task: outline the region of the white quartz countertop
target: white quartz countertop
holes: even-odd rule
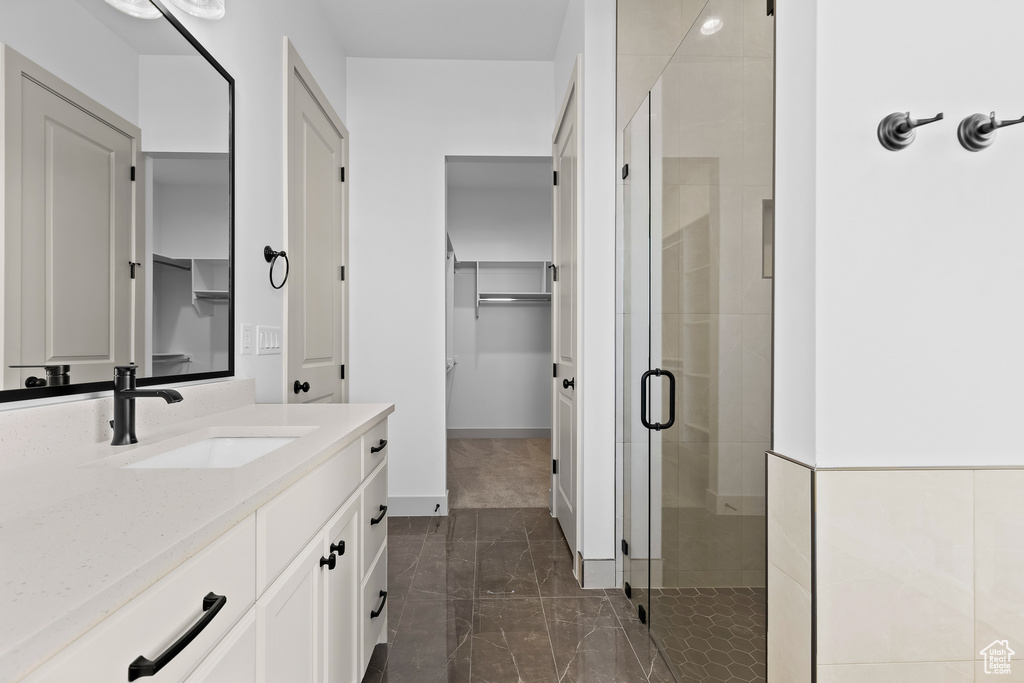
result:
[[[184,562],[290,485],[394,411],[391,404],[336,404],[332,405],[250,405],[149,430],[138,429],[140,444],[122,447],[94,444],[41,455],[38,466],[24,465],[0,477],[0,681],[17,680]],[[268,428],[292,427],[305,435],[253,462],[235,469],[127,469],[89,464],[108,457],[121,464],[134,450],[152,450],[153,444],[210,427],[251,428],[256,435]]]

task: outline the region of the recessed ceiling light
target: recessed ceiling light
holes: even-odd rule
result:
[[[703,35],[711,35],[721,30],[724,24],[721,18],[713,17],[705,21],[700,30]]]
[[[125,13],[137,18],[148,19],[157,19],[163,16],[159,9],[148,0],[106,0],[107,4]]]

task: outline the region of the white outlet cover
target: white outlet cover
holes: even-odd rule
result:
[[[253,353],[254,339],[254,326],[251,324],[241,324],[240,341],[240,355],[250,355]]]

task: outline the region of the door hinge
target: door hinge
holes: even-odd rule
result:
[[[625,595],[629,600],[631,597],[631,586],[628,582],[624,582],[624,591]]]
[[[553,171],[553,185],[557,186],[558,184],[558,171]]]
[[[553,369],[553,378],[557,378],[557,363],[552,363]]]
[[[639,605],[638,608],[638,615],[640,620],[642,624],[647,624],[647,618],[646,611],[643,605]]]
[[[552,474],[557,474],[558,472],[558,461],[554,458],[552,461]]]
[[[341,182],[345,182],[345,167],[341,167],[340,170],[340,180]]]
[[[340,379],[344,380],[345,378],[345,366],[343,363],[340,367]]]
[[[767,0],[767,16],[775,16],[775,0]]]
[[[629,165],[628,163],[623,165],[622,169],[621,174],[622,179],[626,179],[628,177],[629,173]]]
[[[136,268],[142,265],[138,262],[129,261],[130,273],[130,279],[136,279]]]
[[[552,269],[552,281],[557,283],[558,279],[558,267],[553,264],[548,264],[548,268]]]
[[[625,539],[621,539],[621,548],[623,555],[629,555],[629,547],[628,543]]]
[[[130,169],[130,179],[133,183],[136,179],[136,168],[133,164]]]
[[[341,281],[345,281],[345,266],[343,265],[341,266],[340,267],[340,279]]]

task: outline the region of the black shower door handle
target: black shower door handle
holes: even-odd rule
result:
[[[673,373],[667,370],[657,368],[647,371],[642,375],[640,393],[641,403],[640,416],[643,426],[650,430],[658,431],[664,429],[669,429],[674,424],[675,418],[675,404],[676,382]],[[667,423],[652,423],[648,421],[647,416],[647,395],[649,384],[648,379],[652,375],[658,377],[665,375],[669,380],[669,418]]]

